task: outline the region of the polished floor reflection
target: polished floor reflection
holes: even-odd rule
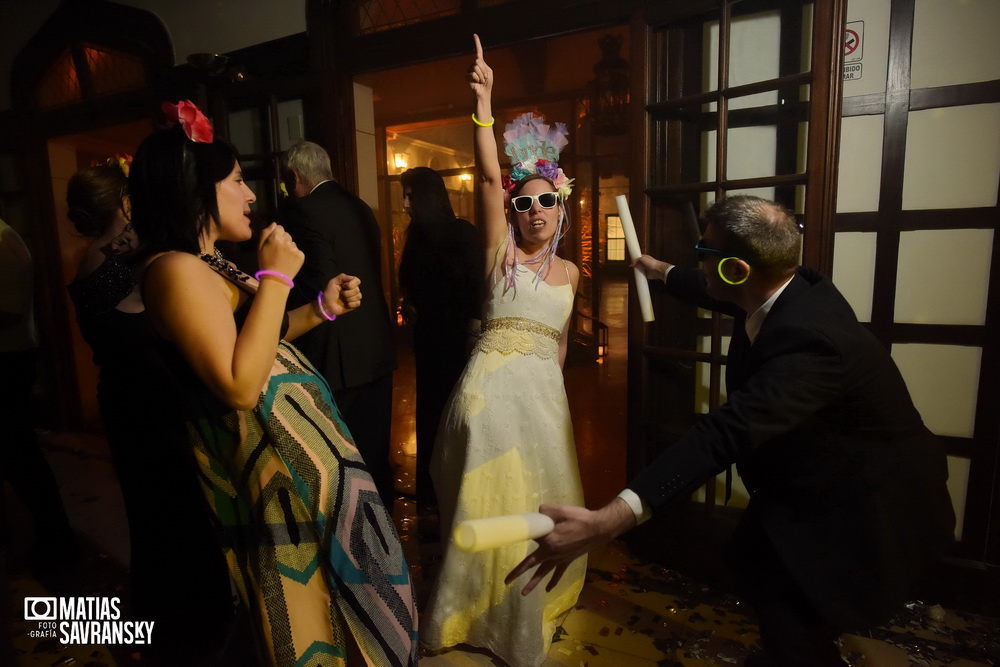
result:
[[[681,549],[688,557],[670,562],[674,570],[636,555],[648,552],[632,541],[632,549],[619,541],[590,556],[587,582],[577,606],[564,618],[543,667],[611,667],[740,665],[757,646],[758,636],[752,612],[694,565],[700,557],[696,549]],[[31,536],[18,501],[8,492],[8,507],[13,523],[14,544],[1,571],[11,590],[7,615],[13,640],[19,666],[109,667],[142,665],[140,646],[61,645],[56,639],[29,637],[36,625],[23,621],[24,597],[54,595],[127,597],[127,528],[121,498],[104,439],[95,434],[43,433],[44,446],[58,478],[75,528],[85,544],[81,557],[54,570],[38,571],[25,557]],[[611,499],[625,483],[626,340],[625,321],[627,287],[618,281],[605,290],[601,319],[609,325],[610,351],[601,361],[570,359],[565,371],[587,504],[596,508]],[[1000,621],[952,609],[944,609],[928,601],[912,602],[889,624],[866,633],[843,636],[844,663],[858,667],[902,667],[909,665],[967,667],[1000,664]],[[393,446],[398,496],[392,511],[405,547],[420,602],[425,602],[440,554],[436,525],[419,522],[412,497],[415,448],[413,437],[413,365],[404,333],[400,331],[400,367],[396,374]],[[428,667],[499,665],[489,654],[468,646],[422,659]],[[699,539],[693,531],[684,531],[693,545]],[[680,534],[669,536],[673,543],[684,544]]]

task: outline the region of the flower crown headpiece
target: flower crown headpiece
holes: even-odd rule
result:
[[[504,134],[505,152],[511,159],[511,175],[503,177],[503,187],[508,200],[517,182],[534,174],[548,178],[553,184],[561,200],[565,202],[571,194],[573,179],[568,179],[558,164],[559,153],[568,143],[568,131],[564,123],[556,123],[554,128],[547,124],[544,118],[529,112],[519,116],[506,125]],[[545,247],[535,255],[526,259],[523,263],[540,265],[533,278],[536,288],[555,258],[559,243],[565,234],[568,223],[568,210],[565,206],[560,209],[556,232]],[[506,286],[516,290],[515,275],[519,273],[514,226],[508,223],[508,233],[505,253],[505,264],[509,267],[506,274]]]
[[[196,105],[188,100],[182,100],[174,104],[165,101],[160,108],[171,127],[179,124],[189,139],[197,143],[212,143],[214,139],[214,131],[210,122]]]
[[[99,160],[95,160],[91,162],[90,166],[105,166],[118,167],[126,178],[129,176],[130,166],[134,157],[128,153],[118,152],[112,156],[107,158],[103,161]]]
[[[505,144],[505,154],[511,158],[511,171],[509,177],[504,177],[504,189],[509,194],[517,182],[533,174],[538,174],[552,181],[562,199],[566,200],[572,192],[573,179],[568,179],[557,163],[561,151],[568,143],[568,131],[564,123],[556,123],[554,129],[546,123],[544,117],[528,112],[519,116],[505,126],[504,138]]]

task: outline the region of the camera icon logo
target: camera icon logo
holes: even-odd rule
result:
[[[57,616],[58,606],[56,597],[24,597],[24,619],[27,621],[48,621],[57,620]]]

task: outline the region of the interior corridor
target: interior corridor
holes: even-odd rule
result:
[[[688,567],[675,569],[633,555],[642,551],[618,542],[590,556],[587,583],[577,605],[563,621],[544,667],[624,667],[738,665],[757,647],[758,634],[752,616],[739,599]],[[29,637],[36,624],[23,620],[24,597],[42,595],[127,597],[128,527],[105,440],[98,434],[42,433],[43,442],[58,479],[75,529],[85,543],[82,558],[55,571],[34,571],[25,558],[31,537],[19,502],[7,491],[15,542],[3,572],[11,588],[9,613],[18,665],[109,667],[142,665],[140,646],[61,645],[57,640]],[[599,362],[571,360],[565,371],[588,506],[597,507],[613,497],[625,483],[626,339],[627,284],[622,280],[605,285],[601,319],[609,326],[609,354]],[[865,634],[844,635],[842,650],[846,665],[901,667],[908,665],[970,667],[1000,663],[1000,621],[953,609],[944,609],[929,601],[913,601],[889,624]],[[433,528],[418,526],[413,499],[413,364],[405,330],[400,329],[398,344],[400,366],[395,377],[394,451],[398,495],[393,511],[421,603],[425,602],[440,551]],[[428,667],[497,665],[489,655],[465,647],[422,659]]]

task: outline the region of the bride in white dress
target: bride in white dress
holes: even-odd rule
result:
[[[482,334],[444,412],[431,466],[441,512],[442,535],[446,542],[441,572],[421,621],[421,641],[431,652],[464,643],[484,648],[511,665],[533,667],[544,661],[559,621],[576,603],[586,571],[585,557],[573,562],[554,590],[519,594],[529,575],[507,586],[503,579],[536,546],[530,541],[472,554],[457,549],[451,536],[456,524],[464,520],[537,511],[541,503],[583,504],[583,495],[562,371],[566,351],[569,319],[579,278],[577,266],[554,255],[565,224],[564,199],[571,185],[555,162],[565,142],[565,127],[549,128],[541,118],[527,113],[506,128],[507,152],[514,162],[509,207],[501,174],[491,108],[492,71],[484,62],[481,44],[476,36],[477,58],[467,77],[475,96],[475,146],[482,217],[480,222],[490,288],[484,304]]]

